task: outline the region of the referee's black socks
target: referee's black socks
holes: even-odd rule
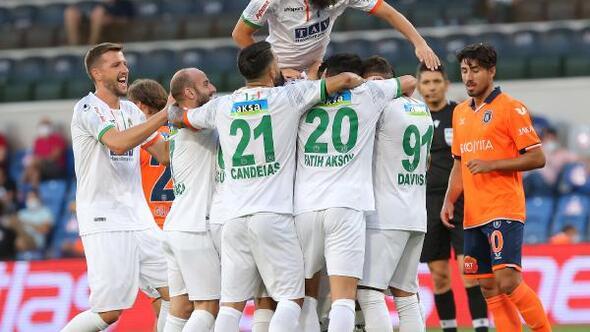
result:
[[[489,325],[488,315],[487,304],[482,294],[481,290],[479,286],[473,286],[475,287],[466,288],[471,316],[473,325],[475,332],[487,332]]]
[[[457,332],[456,310],[454,297],[452,289],[444,293],[440,294],[435,294],[434,297],[437,312],[439,316],[441,327],[444,332]]]

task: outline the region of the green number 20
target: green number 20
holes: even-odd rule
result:
[[[421,156],[421,149],[423,145],[426,145],[429,151],[432,140],[434,128],[430,126],[424,135],[421,135],[418,127],[414,125],[409,125],[405,131],[403,137],[403,149],[405,154],[411,158],[402,160],[402,166],[407,172],[411,172],[415,171],[418,166],[420,162]]]
[[[358,136],[358,116],[354,109],[347,107],[342,107],[336,112],[332,129],[332,142],[336,151],[343,153],[350,151],[356,144]],[[304,147],[305,153],[320,153],[324,154],[328,152],[328,143],[318,143],[317,141],[322,134],[327,130],[329,122],[329,116],[327,111],[321,108],[314,108],[308,112],[305,119],[306,123],[314,123],[315,119],[319,117],[319,123],[317,128],[310,135]],[[346,143],[342,142],[342,125],[344,118],[348,118],[350,125],[348,140]]]
[[[243,134],[232,157],[232,163],[233,167],[254,165],[256,162],[253,154],[244,155],[245,150],[249,144],[251,139],[252,131],[248,122],[243,119],[236,119],[231,123],[230,130],[230,135],[235,137],[238,133],[238,129]],[[272,124],[270,115],[264,115],[258,126],[253,130],[254,140],[261,136],[263,137],[264,150],[266,163],[275,162],[274,144],[272,132]]]

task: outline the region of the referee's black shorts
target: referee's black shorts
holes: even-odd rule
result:
[[[428,194],[426,199],[427,213],[427,232],[425,238],[421,255],[420,262],[426,263],[438,260],[448,260],[451,256],[451,246],[455,255],[463,255],[464,250],[463,245],[464,241],[463,218],[463,198],[461,197],[456,203],[454,209],[454,220],[451,222],[456,226],[452,230],[445,227],[440,219],[440,213],[444,200],[444,193],[440,194]]]

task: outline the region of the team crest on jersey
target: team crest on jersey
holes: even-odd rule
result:
[[[423,104],[413,103],[405,103],[404,105],[404,109],[407,114],[413,116],[428,116],[429,112],[427,106]]]
[[[493,226],[495,229],[499,229],[501,226],[501,221],[498,220],[493,222]]]
[[[331,106],[339,106],[350,105],[352,102],[352,95],[350,91],[347,90],[342,92],[328,97],[328,99],[324,103],[317,105],[326,107]]]
[[[453,129],[451,128],[444,128],[444,135],[445,141],[448,146],[450,146],[452,145],[453,137]]]
[[[269,113],[268,110],[268,103],[267,99],[261,99],[257,100],[252,100],[239,102],[235,102],[232,107],[231,116],[236,117],[251,116],[261,114],[265,114]]]
[[[464,261],[464,270],[466,274],[477,274],[478,270],[478,264],[477,259],[474,258],[470,256],[465,256]]]
[[[482,120],[484,124],[488,124],[492,119],[492,110],[486,110],[484,114]]]

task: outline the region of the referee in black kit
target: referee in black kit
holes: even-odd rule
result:
[[[449,84],[447,74],[442,66],[432,72],[426,66],[420,65],[417,72],[418,84],[418,90],[430,110],[434,124],[434,134],[431,149],[431,163],[427,176],[427,208],[428,220],[427,231],[420,261],[427,263],[433,279],[436,307],[440,320],[442,330],[446,332],[456,332],[457,328],[455,300],[451,286],[451,269],[449,263],[452,245],[459,269],[462,273],[463,267],[463,198],[459,199],[455,205],[454,224],[452,228],[446,227],[439,218],[448,184],[448,181],[453,164],[451,149],[453,135],[452,128],[452,121],[453,111],[457,103],[447,100],[446,95]],[[489,322],[487,316],[487,306],[476,279],[462,279],[466,288],[473,325],[476,332],[488,331]]]

